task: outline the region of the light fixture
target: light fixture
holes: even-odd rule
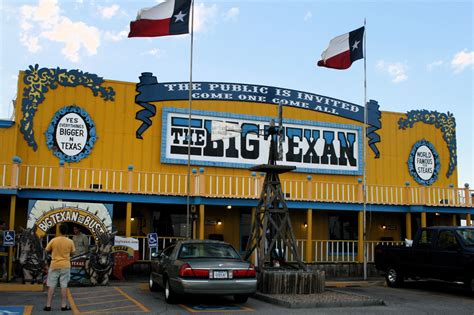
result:
[[[232,207],[232,205],[228,205],[227,208],[229,211]]]
[[[131,221],[134,221],[136,219],[133,217],[132,216]]]
[[[217,219],[217,225],[221,225],[222,223],[223,222],[219,219],[218,221]]]
[[[387,229],[387,225],[384,224],[380,227],[384,230],[386,230]]]
[[[436,216],[440,216],[440,213],[436,212],[435,214]]]
[[[308,226],[307,222],[304,222],[303,225],[304,228],[307,228]]]

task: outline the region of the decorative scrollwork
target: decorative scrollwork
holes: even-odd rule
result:
[[[101,86],[104,81],[103,78],[96,75],[78,70],[69,70],[57,68],[56,69],[48,68],[40,68],[37,63],[35,66],[30,66],[25,72],[23,79],[25,86],[23,91],[22,106],[21,108],[23,116],[20,122],[20,130],[23,134],[24,138],[29,145],[36,151],[38,147],[34,137],[33,124],[33,118],[40,104],[44,101],[46,93],[51,89],[56,89],[59,85],[69,87],[83,86],[90,89],[94,96],[99,96],[107,101],[114,101],[115,92],[112,87],[105,87]]]
[[[398,121],[399,129],[412,128],[415,123],[422,122],[433,125],[437,128],[441,130],[444,139],[447,145],[450,156],[448,168],[446,175],[449,179],[457,165],[456,131],[456,126],[455,119],[452,113],[448,112],[446,114],[435,111],[419,110],[414,110],[412,111],[408,111],[406,119],[402,118]]]

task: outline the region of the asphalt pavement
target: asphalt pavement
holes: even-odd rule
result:
[[[357,296],[362,296],[384,301],[384,305],[374,306],[322,307],[291,309],[251,298],[244,304],[236,304],[231,298],[201,297],[190,297],[182,299],[179,304],[171,305],[166,304],[162,292],[149,292],[146,283],[140,282],[113,282],[108,287],[80,287],[70,288],[68,294],[68,300],[74,311],[70,312],[60,312],[59,289],[54,299],[53,312],[43,312],[42,309],[46,300],[46,291],[14,292],[0,292],[0,314],[28,314],[63,314],[67,313],[82,314],[141,314],[145,313],[156,314],[187,314],[191,313],[212,314],[241,313],[269,314],[273,315],[286,314],[424,314],[474,314],[474,295],[459,285],[449,284],[442,282],[426,281],[410,282],[403,288],[398,289],[389,288],[378,282],[373,282],[367,285],[354,284],[330,289],[335,292]]]

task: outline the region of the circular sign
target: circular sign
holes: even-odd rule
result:
[[[49,149],[53,151],[55,156],[67,162],[77,162],[88,156],[96,140],[95,129],[95,124],[87,113],[81,108],[73,105],[62,108],[56,113],[51,122],[46,133],[47,144]]]
[[[60,118],[56,128],[55,139],[58,146],[59,150],[68,156],[73,156],[77,155],[81,153],[87,141],[88,135],[87,125],[82,117],[75,113],[68,113]]]
[[[423,185],[430,185],[437,180],[440,166],[439,156],[433,145],[429,142],[425,140],[421,140],[416,143],[412,148],[408,162],[409,169],[410,173],[415,180],[419,183]]]

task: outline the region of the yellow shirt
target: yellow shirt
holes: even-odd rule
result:
[[[68,238],[64,236],[57,236],[50,241],[46,247],[46,251],[52,252],[52,259],[50,269],[56,269],[69,268],[71,267],[70,263],[70,259],[71,253],[75,252],[75,247],[73,241]]]

